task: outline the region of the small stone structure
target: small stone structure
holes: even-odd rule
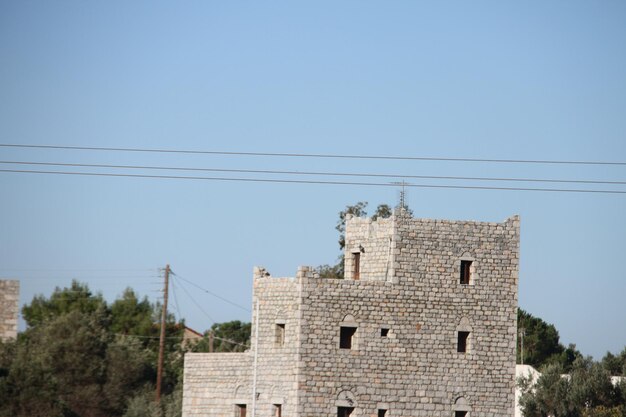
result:
[[[188,353],[185,357],[183,403],[183,417],[207,416],[310,417],[334,416],[423,417],[510,417],[514,416],[516,322],[519,252],[519,219],[516,215],[501,223],[415,219],[401,212],[387,219],[349,218],[346,225],[345,279],[322,279],[312,268],[300,267],[295,278],[273,278],[261,267],[254,270],[251,350],[243,353]]]
[[[0,340],[5,340],[17,337],[18,316],[19,306],[19,281],[15,280],[0,280]]]

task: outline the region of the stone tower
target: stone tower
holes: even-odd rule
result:
[[[5,340],[17,337],[18,316],[19,306],[19,281],[15,280],[0,280],[0,340]]]
[[[186,354],[185,358],[183,416],[287,416],[310,417],[415,416],[491,417],[514,416],[516,318],[519,252],[519,218],[515,216],[502,223],[414,219],[399,213],[387,219],[350,218],[346,224],[345,279],[321,279],[311,268],[300,267],[295,278],[275,278],[257,267],[254,274],[251,349],[243,353]]]

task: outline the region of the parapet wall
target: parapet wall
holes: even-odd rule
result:
[[[184,358],[183,405],[182,415],[186,417],[227,416],[234,416],[235,404],[250,404],[252,396],[252,372],[253,356],[247,351],[246,353],[187,353]]]
[[[0,280],[0,340],[5,340],[17,337],[19,302],[19,281],[15,280]]]

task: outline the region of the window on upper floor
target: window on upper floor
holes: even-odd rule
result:
[[[388,337],[389,332],[389,328],[383,327],[382,327],[380,332],[380,336],[384,338]]]
[[[469,350],[469,340],[470,332],[468,331],[458,331],[457,344],[457,352],[462,353],[467,353]]]
[[[282,405],[280,404],[274,404],[273,407],[273,411],[272,416],[275,417],[282,417]]]
[[[340,349],[352,349],[354,344],[354,340],[357,329],[357,327],[340,326]]]
[[[235,407],[235,417],[246,417],[246,408],[247,410],[246,404],[236,404]]]
[[[353,279],[355,280],[359,280],[360,278],[361,264],[361,253],[359,252],[354,252],[356,253],[352,253],[353,269]]]
[[[378,412],[378,417],[386,417],[387,411],[386,409],[379,409]]]
[[[466,260],[461,260],[460,269],[460,284],[467,285],[471,284],[471,277],[472,261]]]
[[[353,407],[338,407],[337,410],[337,417],[349,417],[351,416],[354,409]]]
[[[284,345],[285,337],[285,324],[283,323],[276,323],[275,326],[275,346],[280,347]]]

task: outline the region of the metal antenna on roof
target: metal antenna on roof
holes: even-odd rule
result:
[[[404,180],[400,182],[393,182],[391,183],[397,185],[401,186],[401,188],[399,194],[399,202],[397,208],[405,208],[406,206],[406,191],[405,186],[406,188],[406,183]]]

